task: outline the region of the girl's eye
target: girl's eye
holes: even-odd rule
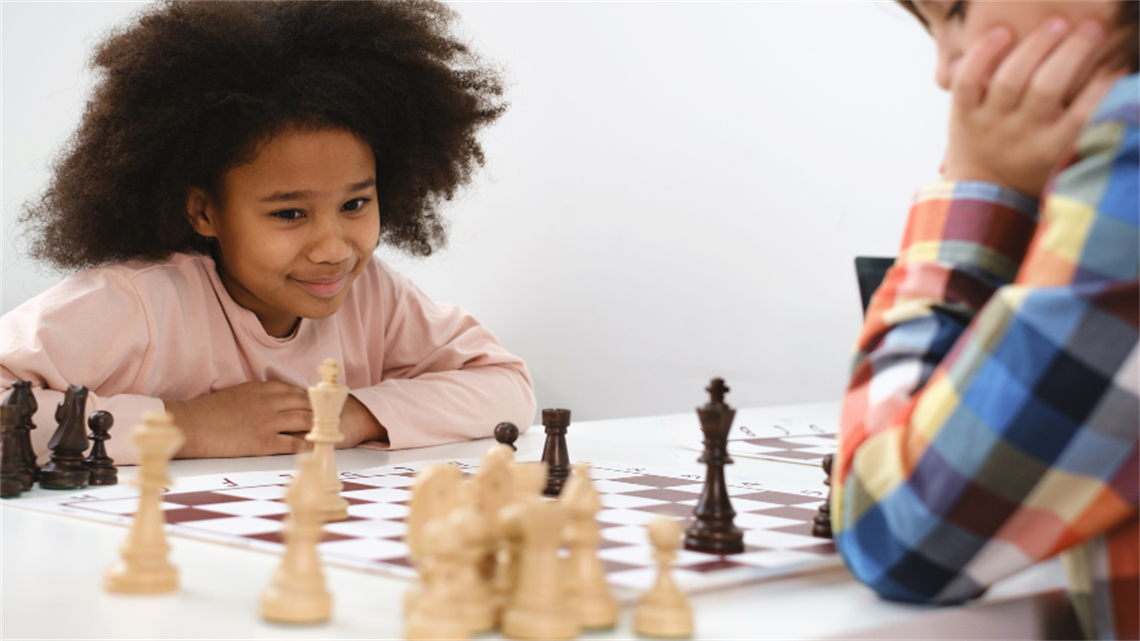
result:
[[[965,16],[966,2],[965,0],[956,0],[946,12],[946,19],[962,18]]]
[[[302,211],[294,209],[286,210],[272,212],[271,215],[287,221],[291,221],[296,220],[304,216]]]
[[[371,198],[363,197],[347,201],[342,207],[342,211],[355,211],[361,208],[370,201]]]

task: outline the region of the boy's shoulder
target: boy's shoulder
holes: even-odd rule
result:
[[[1097,124],[1110,121],[1120,121],[1136,127],[1140,118],[1140,75],[1135,73],[1123,77],[1115,83],[1103,99],[1090,119],[1089,124]]]

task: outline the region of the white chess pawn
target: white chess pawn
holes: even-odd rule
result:
[[[586,629],[607,629],[613,627],[617,621],[618,608],[605,577],[604,568],[597,554],[601,537],[595,516],[601,508],[600,498],[589,477],[589,465],[578,464],[573,467],[573,473],[560,495],[569,518],[564,534],[569,552],[567,560],[567,585],[580,625]]]
[[[306,440],[314,443],[313,457],[317,462],[317,469],[323,492],[321,513],[325,521],[345,520],[348,516],[348,502],[340,495],[343,485],[338,476],[334,455],[335,444],[345,439],[339,429],[340,415],[349,393],[349,388],[337,381],[342,369],[333,358],[325,359],[319,370],[323,380],[318,384],[307,389],[313,413],[313,429],[305,436]]]
[[[683,528],[681,522],[669,517],[659,517],[649,525],[649,536],[656,550],[655,555],[659,568],[656,584],[644,595],[635,608],[634,615],[634,629],[638,635],[656,638],[691,638],[693,631],[692,612],[683,593],[678,589],[670,573],[670,565],[675,558]]]
[[[332,598],[326,588],[317,547],[321,537],[322,523],[321,507],[324,495],[315,459],[310,455],[303,455],[299,460],[297,476],[290,485],[286,498],[290,512],[283,531],[286,546],[281,565],[275,574],[270,585],[261,595],[261,614],[265,619],[279,623],[308,624],[326,621],[331,616]]]
[[[134,428],[129,439],[140,454],[139,474],[134,482],[141,490],[139,505],[128,538],[121,547],[122,560],[108,570],[105,577],[105,589],[112,592],[140,594],[152,594],[170,592],[178,588],[179,579],[178,570],[167,559],[170,547],[166,540],[163,528],[165,517],[160,505],[160,491],[171,482],[167,475],[167,463],[182,445],[184,438],[182,431],[172,423],[171,414],[164,412],[149,412],[144,415],[142,424]]]
[[[523,547],[517,582],[509,605],[503,614],[502,631],[505,636],[520,639],[573,639],[579,634],[579,627],[576,617],[567,599],[559,550],[565,519],[564,508],[556,501],[535,501],[523,506],[518,515],[518,524],[523,534]]]

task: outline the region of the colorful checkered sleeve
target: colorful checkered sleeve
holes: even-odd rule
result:
[[[885,597],[909,601],[956,602],[976,596],[996,580],[1069,549],[1082,552],[1087,599],[1074,599],[1087,632],[1100,637],[1136,638],[1138,631],[1138,437],[1140,430],[1138,339],[1140,288],[1140,168],[1137,127],[1140,87],[1134,74],[1118,82],[1083,129],[1073,154],[1060,165],[1039,203],[1013,191],[985,183],[943,183],[920,190],[911,211],[900,254],[871,303],[857,347],[852,379],[843,404],[839,449],[832,476],[835,542],[852,573]]]

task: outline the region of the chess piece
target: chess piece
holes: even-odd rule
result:
[[[470,488],[471,502],[483,518],[485,537],[479,544],[481,550],[480,573],[485,582],[490,582],[494,574],[501,533],[499,525],[499,512],[511,502],[513,493],[513,481],[511,471],[514,452],[508,445],[500,443],[489,448],[480,467],[471,479],[463,484]]]
[[[91,454],[83,461],[90,474],[89,484],[93,486],[113,485],[117,484],[117,469],[114,465],[114,461],[106,453],[104,442],[110,438],[109,431],[114,421],[113,416],[107,411],[95,411],[88,418],[88,426],[91,431],[89,437],[93,442]]]
[[[16,445],[16,427],[18,416],[17,407],[2,404],[0,408],[0,498],[9,498],[18,496],[26,489],[20,477],[20,468],[22,463]]]
[[[562,505],[553,501],[535,501],[523,506],[516,517],[523,536],[522,556],[513,597],[504,614],[501,628],[504,635],[519,639],[573,639],[578,635],[579,625],[567,599],[559,551],[561,535],[565,522],[565,513]]]
[[[564,534],[569,552],[566,565],[569,596],[579,623],[582,628],[591,630],[612,628],[616,623],[618,611],[617,604],[606,581],[604,568],[597,554],[601,535],[595,517],[601,506],[600,498],[589,477],[589,467],[584,464],[577,464],[560,497],[568,515],[568,522]]]
[[[684,544],[685,549],[723,555],[743,552],[743,532],[733,524],[735,513],[727,491],[724,473],[724,466],[733,462],[727,451],[727,439],[736,411],[724,403],[724,396],[729,390],[722,379],[714,378],[706,390],[710,395],[710,402],[697,410],[704,436],[704,453],[698,461],[706,464],[707,468],[704,488],[694,513],[695,518],[687,529]]]
[[[831,473],[833,458],[833,454],[828,454],[822,460],[822,468],[826,475],[824,483],[828,488],[827,495],[823,503],[819,506],[817,514],[813,517],[812,524],[812,535],[821,538],[832,538],[831,515],[830,509],[831,495]]]
[[[514,444],[519,435],[519,430],[515,424],[508,422],[504,422],[497,425],[494,430],[494,436],[497,442],[509,446],[513,452],[518,450]]]
[[[558,496],[569,474],[570,468],[569,457],[565,438],[570,421],[570,410],[564,409],[542,409],[542,421],[547,436],[541,460],[547,464],[548,481],[543,493],[548,496]]]
[[[38,479],[39,469],[31,439],[30,431],[36,428],[33,418],[38,409],[38,404],[32,391],[30,381],[17,380],[13,382],[11,392],[3,404],[15,408],[16,418],[13,441],[13,457],[17,464],[17,475],[25,491],[30,490]]]
[[[517,582],[523,547],[523,532],[521,524],[521,515],[526,506],[542,500],[542,491],[547,481],[546,464],[541,462],[514,462],[509,468],[511,477],[512,495],[510,503],[501,509],[498,514],[498,549],[496,553],[496,565],[492,585],[499,606],[505,610],[510,605]]]
[[[317,546],[320,540],[323,518],[321,511],[325,495],[315,458],[311,454],[299,457],[297,475],[290,485],[285,499],[291,510],[282,530],[286,546],[281,563],[270,584],[261,595],[260,608],[262,617],[273,622],[293,624],[308,624],[324,622],[331,616],[332,598],[326,588]]]
[[[433,561],[426,552],[424,532],[428,523],[445,518],[460,505],[460,490],[463,474],[458,468],[447,464],[436,464],[425,468],[417,474],[413,486],[406,526],[405,540],[411,560],[419,574],[419,580],[413,583],[405,593],[403,603],[405,614],[410,614],[425,592],[433,571]]]
[[[676,556],[676,549],[682,530],[682,523],[669,517],[660,517],[649,525],[649,537],[655,549],[655,555],[658,565],[658,573],[655,585],[641,598],[634,611],[634,630],[640,636],[656,638],[687,638],[693,635],[693,620],[691,608],[673,580],[670,571],[670,566]]]
[[[146,412],[142,423],[132,431],[130,440],[139,453],[139,471],[134,483],[141,488],[139,506],[127,538],[121,548],[122,560],[109,569],[105,578],[105,589],[112,592],[143,594],[154,594],[175,591],[178,586],[178,570],[167,559],[170,547],[165,538],[163,528],[165,517],[160,505],[160,494],[171,481],[167,475],[167,464],[184,442],[184,436],[181,430],[173,424],[171,414],[164,412]]]
[[[337,380],[342,368],[331,358],[325,360],[319,369],[322,380],[317,386],[307,388],[313,413],[313,429],[305,436],[306,440],[314,443],[313,458],[317,461],[318,475],[321,480],[321,486],[325,492],[321,512],[325,521],[340,521],[348,518],[348,502],[339,494],[344,487],[337,474],[334,452],[335,444],[345,439],[339,429],[340,414],[347,399],[349,389]]]
[[[69,386],[64,398],[58,405],[55,416],[58,426],[48,445],[52,453],[48,464],[39,473],[39,484],[43,489],[79,489],[87,486],[90,474],[84,463],[83,455],[89,445],[84,424],[85,408],[88,391],[85,387]]]
[[[464,550],[465,536],[457,521],[466,520],[466,524],[479,528],[479,516],[469,519],[460,512],[471,512],[470,508],[462,508],[445,517],[435,519],[426,524],[421,532],[420,557],[427,569],[423,576],[422,597],[409,604],[405,601],[406,619],[405,639],[413,640],[469,639],[475,631],[470,614],[464,606],[462,590],[472,587],[465,583]],[[493,619],[489,594],[486,600],[488,618]]]

